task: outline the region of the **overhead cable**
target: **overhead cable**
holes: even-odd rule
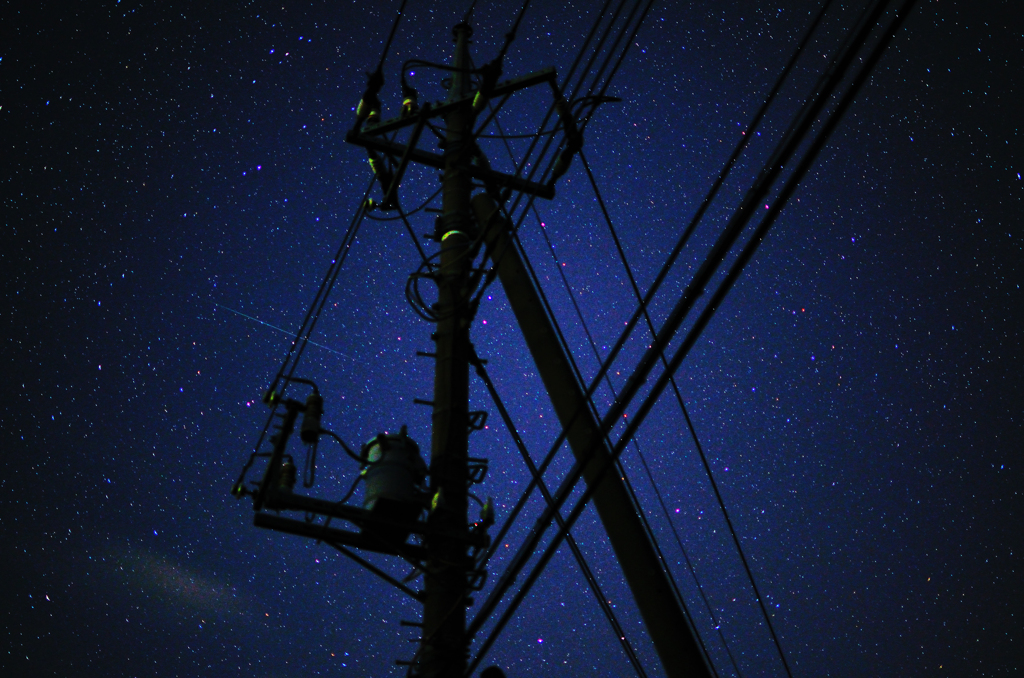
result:
[[[604,15],[610,4],[610,0],[607,0],[595,22],[583,46],[577,55],[572,67],[566,77],[566,82],[565,87],[568,87],[572,76],[575,72],[604,17]],[[621,0],[611,20],[606,27],[604,33],[598,42],[598,46],[595,49],[595,55],[600,53],[600,50],[615,24],[617,18],[626,4],[627,0]],[[490,597],[479,614],[471,626],[470,633],[474,633],[488,613],[487,608],[497,604],[497,600],[501,597],[502,591],[494,591],[491,596],[497,595],[493,601]],[[521,244],[519,244],[516,234],[523,220],[530,209],[533,201],[532,195],[527,202],[526,206],[516,222],[511,234],[512,246],[516,246],[522,254]],[[541,464],[541,468],[545,468],[553,459],[555,453],[564,441],[564,434],[568,426],[563,428],[557,444],[553,446]],[[586,68],[573,89],[573,97],[582,85],[585,75],[596,58],[596,56],[592,56]],[[587,404],[593,407],[593,389],[596,388],[596,380],[595,385],[590,389],[586,393]],[[527,155],[520,163],[517,172],[517,176],[521,173],[527,162],[531,151],[527,150]],[[517,503],[517,507],[521,504],[525,503],[525,498],[535,485],[531,482],[526,491],[522,500]],[[512,568],[520,568],[525,565],[525,559],[520,562],[518,559],[513,559]],[[535,162],[527,178],[532,178],[539,165]],[[631,18],[635,13],[636,9],[641,5],[642,0],[637,0],[634,10],[630,14]],[[488,285],[494,278],[493,272],[496,270],[496,263],[492,270],[492,274],[488,276]],[[542,180],[549,170],[554,161],[554,158],[542,174]],[[620,37],[628,27],[628,23],[619,30]],[[481,298],[486,288],[486,283],[478,294],[478,298]],[[514,573],[506,580],[509,586],[514,579]],[[543,148],[546,149],[552,140],[549,139]],[[650,7],[650,2],[648,2],[648,6],[644,13],[645,16]],[[546,116],[545,119],[541,124],[543,128],[548,118]],[[554,106],[548,112],[548,117],[553,112]],[[540,158],[544,156],[546,150],[542,150]],[[530,276],[536,280],[535,273]],[[535,145],[531,144],[530,149]],[[513,211],[516,205],[513,205]],[[628,43],[626,48],[628,51]],[[685,609],[685,603],[683,605]]]
[[[604,463],[604,473],[621,453],[668,383],[668,377],[673,374],[751,257],[773,221],[808,169],[882,54],[916,0],[904,0],[895,19],[871,52],[852,84],[824,124],[759,227],[706,308],[639,409],[628,421],[626,429],[615,446],[613,456]],[[563,537],[559,530],[483,644],[473,665],[477,665],[509,619],[556,550]],[[602,429],[606,432],[614,428],[653,366],[650,350],[629,380],[621,401],[612,407],[602,424]],[[582,473],[582,465],[577,462],[556,493],[556,509],[568,498]],[[827,99],[843,77],[857,49],[846,54],[828,80]],[[565,522],[570,529],[590,499],[596,485],[589,485]],[[708,280],[701,280],[718,267],[716,262],[699,270],[681,302],[693,296],[691,291],[697,283],[702,291]],[[675,328],[666,323],[652,348],[655,356],[663,350]],[[862,45],[884,9],[880,6],[862,32],[858,31],[857,44]],[[824,104],[819,92],[813,105],[812,121]],[[786,162],[793,153],[789,151],[780,154],[779,160]],[[772,167],[762,178],[774,178],[778,174]],[[530,534],[535,549],[540,535]],[[781,657],[787,672],[791,673],[783,652]],[[541,520],[552,521],[548,510]],[[755,187],[750,193],[756,195],[762,190]],[[722,236],[732,235],[733,227]],[[775,641],[781,654],[781,647],[776,636]],[[745,213],[741,206],[737,215]],[[807,128],[798,137],[802,140]]]
[[[653,547],[667,579],[678,602],[682,607],[683,596],[674,575],[662,550],[656,535],[647,518],[646,512],[643,508],[626,470],[620,460],[615,463],[615,471],[621,478],[631,504],[632,508],[639,518],[643,529]],[[543,222],[534,204],[533,212],[560,276],[585,335],[598,364],[602,362],[598,348],[567,277]],[[676,536],[676,540],[693,575],[707,608],[716,624],[722,641],[732,660],[732,655],[724,638],[721,634],[721,630],[693,570],[690,560],[673,524],[669,519],[670,528]],[[658,500],[667,518],[668,512],[660,493],[648,469],[648,474]],[[633,446],[645,469],[647,468],[647,463],[638,441],[634,437]],[[605,374],[605,381],[613,397],[618,397],[610,376]],[[632,278],[632,273],[622,254],[628,275]],[[609,217],[608,222],[614,235],[614,230]],[[578,374],[579,379],[582,385],[582,375]],[[740,673],[733,660],[733,667]],[[600,192],[596,193],[600,201]],[[705,653],[709,652],[705,646]],[[699,639],[703,645],[703,639]],[[560,518],[560,514],[555,514]]]
[[[736,674],[742,678],[742,674],[732,653],[717,615],[713,609],[675,525],[645,457],[642,453],[636,438],[632,442],[653,489],[663,515],[681,552],[703,602]],[[641,306],[648,327],[653,338],[656,334],[653,322],[643,302],[642,296],[594,176],[584,155],[581,150],[580,159],[591,184],[632,289]],[[688,423],[689,417],[679,389],[673,376],[671,384],[678,403]],[[704,452],[697,440],[695,431],[691,425],[690,429],[702,457]],[[617,398],[614,388],[611,387],[610,376],[606,375],[607,383],[612,390],[613,396]],[[662,353],[661,358],[662,363],[667,366],[667,360]],[[596,354],[596,346],[591,338],[591,344]],[[724,503],[720,503],[721,511],[725,512]]]
[[[566,541],[577,563],[609,624],[638,676],[646,678],[646,673],[623,628],[578,545],[570,532],[566,530]],[[539,470],[534,463],[511,418],[485,368],[483,363],[471,348],[472,353],[470,361],[487,390],[534,481],[540,490],[542,497],[550,504],[552,498]],[[557,511],[553,514],[558,525],[564,525],[561,515]]]
[[[347,257],[366,212],[365,207],[366,201],[376,181],[376,177],[372,177],[365,190],[358,207],[343,236],[334,256],[308,309],[288,349],[280,367],[269,388],[269,392],[278,392],[283,395],[300,361],[306,346],[310,341],[310,337],[329,294]],[[282,398],[278,398],[274,401],[269,415],[255,445],[253,454],[244,466],[233,488],[233,492],[241,490],[249,469],[256,458],[270,428]]]
[[[573,77],[601,25],[612,0],[606,0],[599,13],[565,78],[561,91],[569,89]],[[591,59],[575,85],[571,87],[570,100],[574,97],[582,85],[588,71],[604,43],[610,34],[617,18],[629,0],[620,0],[611,20],[607,25]],[[530,194],[522,212],[513,220],[512,215],[516,210],[523,195],[520,191],[516,196],[510,208],[500,205],[514,225],[511,233],[516,235],[536,197]],[[532,180],[554,140],[554,136],[548,136],[545,141],[537,158],[533,160],[526,180]],[[521,177],[526,166],[531,163],[531,156],[541,136],[539,136],[533,139],[523,158],[515,169],[514,176]],[[475,302],[479,303],[489,286],[495,278],[496,265],[476,294]],[[552,103],[540,124],[540,129],[544,129],[556,109],[557,101]],[[547,177],[558,157],[557,153],[547,164],[541,173],[541,182]],[[627,26],[620,28],[620,34],[626,30]],[[637,8],[643,0],[637,0]]]
[[[718,190],[732,166],[753,135],[754,131],[831,5],[832,0],[826,0],[806,31],[802,39],[757,113],[742,136],[739,143],[703,202],[691,225],[691,231]],[[714,626],[725,648],[730,661],[737,674],[741,674],[724,635],[723,630],[702,586],[648,465],[642,454],[636,449],[654,490],[663,514],[681,551]],[[634,277],[595,178],[584,155],[581,150],[580,155],[581,161],[593,189],[630,284],[652,337],[656,336],[656,331]],[[741,560],[746,561],[722,497],[719,491],[703,448],[697,435],[677,384],[672,376],[670,382],[676,401],[684,417],[721,511],[731,532]],[[663,365],[667,367],[667,360],[662,352],[659,357]],[[750,568],[745,568],[753,586],[754,584]],[[683,247],[677,246],[672,255],[677,255]],[[770,625],[770,619],[766,616],[766,622]],[[683,239],[683,245],[689,236]]]
[[[384,46],[376,71],[381,72],[394,37],[401,19],[408,0],[402,0],[402,2],[397,13]]]

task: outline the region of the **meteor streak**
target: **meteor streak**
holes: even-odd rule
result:
[[[282,328],[275,326],[245,313],[220,304],[211,300],[210,303],[220,308],[278,331],[294,337],[294,333]],[[313,341],[309,339],[304,339],[310,344],[339,355],[349,359],[353,360],[355,359],[339,351],[319,343]]]

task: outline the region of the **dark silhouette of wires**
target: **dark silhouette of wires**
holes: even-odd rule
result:
[[[563,81],[561,92],[569,91],[568,100],[574,101],[590,69],[599,56],[613,29],[629,0],[620,0],[611,17],[597,41],[592,54],[575,85],[572,84],[575,74],[591,46],[611,6],[611,0],[606,0],[592,26]],[[526,178],[532,181],[554,141],[554,136],[546,136],[538,156],[534,159],[533,152],[542,137],[538,136],[533,140],[516,169],[514,176],[521,177],[526,166],[530,163],[530,170]],[[535,199],[534,195],[527,197],[526,206],[514,221],[513,234],[517,233]],[[629,22],[635,15],[643,0],[637,0],[625,23],[619,30],[619,35],[612,43],[618,45],[629,26]],[[523,193],[518,193],[506,211],[510,217],[517,209],[523,197]],[[543,182],[550,172],[557,157],[557,151],[541,172],[540,180]],[[544,129],[556,109],[556,105],[553,101],[541,123],[540,129]],[[488,275],[483,285],[478,291],[477,300],[481,299],[487,288],[493,281],[495,275]],[[625,44],[619,59],[620,64],[632,43],[632,39]],[[648,5],[641,16],[645,16],[653,0],[648,0]],[[614,52],[610,50],[605,60],[607,64]],[[631,35],[635,35],[639,27],[639,22]]]
[[[343,236],[334,256],[307,312],[287,351],[282,363],[267,392],[283,396],[296,370],[331,290],[346,259],[366,213],[365,207],[366,201],[376,181],[375,176],[367,186],[357,210]],[[244,466],[233,488],[233,493],[238,493],[243,489],[246,476],[259,452],[278,410],[282,397],[278,397],[273,400],[271,411],[259,436],[252,455]]]
[[[616,426],[681,323],[739,237],[754,210],[803,141],[820,112],[835,91],[883,12],[886,2],[880,1],[869,13],[867,20],[854,30],[848,49],[842,49],[823,78],[825,85],[813,93],[723,233],[696,274],[624,388],[619,401],[610,409],[601,425],[602,432],[609,432]],[[863,66],[811,142],[766,215],[674,355],[637,411],[629,420],[610,458],[605,461],[603,472],[607,472],[632,438],[677,369],[754,253],[782,208],[812,164],[826,141],[853,100],[916,0],[904,0],[893,20],[864,61]],[[470,668],[475,668],[557,549],[563,537],[560,528],[482,645]],[[582,473],[582,465],[577,462],[558,490],[555,505],[544,512],[537,526],[545,529],[551,522],[551,510],[557,510],[568,497]],[[565,522],[569,530],[591,497],[596,484],[588,486]],[[535,531],[524,546],[528,558],[539,543],[540,535]],[[607,360],[587,392],[592,393],[612,363]],[[788,675],[791,671],[774,630],[769,627]],[[552,449],[556,451],[566,436],[564,428]],[[755,593],[762,608],[765,604],[755,583]],[[520,569],[525,565],[525,558],[512,563]],[[490,614],[491,610],[482,610],[481,615]]]
[[[417,207],[407,212],[399,211],[398,216],[388,217],[379,217],[372,214],[368,213],[366,218],[374,221],[385,222],[396,221],[404,219],[423,210],[442,192],[443,188],[438,188],[433,194]]]
[[[376,71],[377,72],[381,72],[391,45],[404,12],[408,0],[402,0],[402,2],[397,13],[384,46],[382,52]]]
[[[646,673],[635,651],[609,602],[571,533],[566,530],[566,541],[577,563],[609,624],[638,676],[646,678]],[[471,362],[478,376],[484,384],[520,454],[543,498],[550,504],[552,500],[550,493],[542,478],[542,472],[536,467],[517,430],[506,407],[501,399],[482,362],[476,355],[474,348]],[[560,513],[556,511],[554,515],[558,526],[565,526]]]
[[[742,675],[724,635],[721,624],[711,605],[671,516],[662,494],[635,437],[632,442],[653,489],[663,515],[683,556],[689,571],[698,589],[700,596],[717,632],[733,668],[738,676]],[[635,296],[641,305],[646,322],[652,336],[656,336],[656,331],[649,315],[620,241],[597,184],[584,155],[581,150],[580,158],[595,194],[624,269]],[[688,423],[689,417],[680,392],[673,377],[671,383],[677,401]],[[691,424],[690,430],[702,458],[704,454]],[[594,353],[601,362],[596,346],[588,331],[587,335]],[[613,394],[617,399],[616,392],[610,381],[610,376],[606,374],[606,381]],[[668,365],[663,354],[661,358],[663,365]],[[725,513],[724,503],[720,503],[721,509]],[[630,494],[635,494],[630,485]],[[710,467],[706,468],[710,476]],[[667,562],[662,555],[662,561]],[[622,476],[626,477],[623,469]]]
[[[283,396],[288,384],[297,368],[331,290],[346,259],[361,224],[366,214],[367,199],[377,178],[373,177],[360,200],[359,205],[341,241],[324,277],[282,362],[281,366],[267,391]],[[249,469],[257,456],[278,410],[278,404],[283,398],[277,398],[256,443],[253,454],[243,468],[239,477],[234,486],[234,490],[241,490]],[[376,69],[371,77],[371,81],[376,77],[382,78],[382,69],[408,0],[403,0],[391,28]]]
[[[742,151],[753,137],[753,133],[757,127],[831,5],[831,0],[826,0],[806,31],[794,52],[751,122],[698,210],[687,233],[681,241],[683,245],[707,208]],[[645,458],[637,447],[638,455],[654,490],[663,515],[668,524],[701,596],[706,609],[721,640],[731,663],[738,675],[742,676],[723,633],[722,627],[706,595]],[[630,284],[652,337],[656,337],[656,331],[645,304],[594,176],[582,150],[579,157],[590,182]],[[682,413],[720,508],[742,560],[746,560],[706,456],[673,375],[669,380],[676,401]],[[670,260],[674,261],[683,247],[676,247]],[[663,365],[667,367],[667,360],[663,353],[659,357]],[[747,569],[747,574],[755,588],[751,571]],[[765,616],[766,624],[771,625],[770,617]]]
[[[661,563],[667,578],[680,605],[685,608],[684,600],[655,534],[648,520],[624,466],[617,462],[616,471],[622,479],[633,509],[640,519],[648,539],[653,546]],[[567,277],[543,222],[536,208],[536,204],[531,202],[531,208],[559,275],[592,351],[598,363],[603,362],[598,348]],[[640,295],[633,278],[631,270],[626,260],[612,223],[591,175],[595,193],[601,205],[627,272],[639,299]],[[699,589],[713,621],[715,616],[711,609],[703,590],[696,576],[689,558],[670,518],[669,524]],[[655,483],[638,442],[634,438],[633,445],[646,470],[666,518],[668,518],[668,512],[656,483]],[[740,673],[716,620],[716,626],[734,667],[739,675]],[[605,375],[605,380],[613,396],[617,395],[609,375]],[[582,375],[573,359],[572,365],[581,384],[583,383]],[[560,336],[561,332],[554,317],[553,311],[549,308],[549,313]],[[511,158],[515,162],[511,149],[506,141],[505,146]],[[591,407],[596,413],[596,406],[591,399]],[[500,128],[500,123],[495,116],[495,124]],[[534,282],[539,288],[539,281],[534,277]],[[704,647],[705,654],[710,659],[706,647]],[[571,351],[565,351],[571,358]],[[533,269],[529,267],[531,274]],[[556,513],[560,521],[560,515]]]

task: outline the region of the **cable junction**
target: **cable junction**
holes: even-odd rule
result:
[[[407,4],[402,1],[346,138],[366,151],[373,174],[263,401],[272,410],[231,494],[253,498],[256,525],[322,541],[425,606],[418,651],[406,664],[410,677],[469,676],[476,670],[564,540],[636,675],[648,674],[570,531],[592,499],[605,526],[667,675],[718,675],[714,647],[707,645],[620,457],[633,445],[708,615],[735,675],[743,676],[713,605],[703,587],[636,436],[665,389],[671,386],[785,673],[792,678],[790,664],[674,376],[755,253],[914,5],[914,0],[873,0],[868,3],[658,329],[648,311],[662,286],[832,4],[826,0],[646,293],[641,293],[583,148],[583,135],[599,107],[619,100],[607,93],[653,7],[653,0],[605,0],[562,80],[551,67],[501,82],[505,59],[531,3],[524,1],[495,57],[477,69],[468,55],[475,0],[454,30],[456,53],[450,65],[409,58],[401,67],[402,108],[399,117],[382,120],[383,68]],[[429,466],[406,431],[379,434],[356,451],[320,423],[325,407],[317,385],[297,372],[341,271],[366,218],[382,222],[399,221],[416,248],[421,264],[409,278],[405,293],[415,311],[438,328],[434,333],[435,384],[432,400],[415,400],[434,409]],[[538,196],[549,200],[577,157],[595,195],[638,306],[609,352],[602,356],[535,202]],[[469,328],[488,288],[500,279],[526,338],[559,419],[561,431],[539,464],[534,461],[469,338]],[[486,412],[467,411],[470,367],[487,390],[531,477],[527,487],[493,539],[487,530],[496,523],[493,501],[468,491],[487,476],[488,460],[469,457],[468,437],[486,423]],[[587,380],[523,243],[522,224],[533,214],[599,369]],[[315,485],[319,439],[332,438],[360,471],[341,501],[321,499],[295,491],[299,468],[287,446],[295,431],[306,449],[303,489]],[[473,591],[483,591],[487,566],[536,488],[545,504],[471,620],[466,615]],[[551,89],[551,102],[536,133],[506,134],[498,118],[516,92],[539,84]],[[442,171],[442,187],[409,212],[402,209],[398,192],[411,162]],[[407,73],[414,66],[450,72],[447,101],[421,105]],[[624,347],[642,321],[651,339],[620,387],[608,372],[625,358]],[[576,459],[553,492],[542,477],[565,442]],[[414,570],[403,580],[357,554],[364,549],[400,558]],[[437,213],[434,232],[425,236],[439,247],[428,255],[409,219],[423,210]],[[513,171],[496,172],[478,144],[501,138]],[[428,303],[418,285],[425,278],[438,285],[438,303]],[[422,131],[440,140],[441,154],[419,148]],[[261,481],[247,478],[257,458],[267,462]],[[303,402],[288,395],[293,384],[312,389]],[[528,139],[528,149],[517,159],[509,141]],[[469,499],[480,506],[480,519],[471,522],[466,511]],[[600,408],[594,396],[604,384],[611,404]],[[362,508],[347,503],[360,485],[365,490]],[[356,533],[331,525],[334,520],[355,524]],[[610,506],[625,521],[613,529]],[[279,515],[281,511],[302,512],[302,521]],[[223,307],[279,331],[285,330]],[[409,585],[422,576],[421,591]],[[380,185],[381,200],[369,196]],[[441,208],[429,207],[440,195]]]

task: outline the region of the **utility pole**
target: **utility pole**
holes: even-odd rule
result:
[[[438,105],[404,106],[401,116],[381,121],[378,95],[384,77],[373,73],[346,141],[366,148],[384,194],[380,209],[397,209],[397,189],[410,162],[442,170],[442,209],[433,233],[440,246],[439,263],[426,269],[438,286],[438,300],[428,314],[436,321],[434,382],[429,487],[423,489],[422,459],[405,434],[376,436],[356,455],[333,433],[320,427],[324,401],[312,380],[289,378],[314,390],[304,403],[268,391],[266,404],[285,407],[269,453],[254,452],[231,492],[237,497],[254,497],[254,525],[326,542],[424,605],[422,623],[405,623],[422,627],[421,647],[412,661],[401,661],[415,678],[464,678],[468,663],[467,609],[472,602],[468,595],[483,582],[474,556],[488,545],[487,527],[493,522],[493,508],[485,508],[479,524],[469,526],[467,501],[470,481],[481,482],[468,457],[468,437],[476,421],[469,411],[471,289],[479,280],[471,265],[482,243],[486,245],[572,450],[584,467],[584,481],[597,486],[593,501],[669,678],[704,678],[710,674],[695,633],[618,474],[599,472],[611,453],[600,435],[600,424],[587,407],[585,390],[573,371],[513,242],[512,228],[492,198],[501,189],[552,199],[556,179],[564,174],[582,142],[570,108],[558,87],[553,67],[497,83],[501,68],[483,69],[479,90],[470,82],[470,26],[462,22],[454,27],[455,51],[447,100]],[[565,134],[565,146],[546,184],[492,170],[472,137],[476,114],[492,99],[505,99],[516,91],[547,83],[551,88]],[[323,435],[332,436],[362,465],[366,489],[363,508],[295,493],[296,465],[285,448],[301,413],[301,440],[312,445]],[[401,557],[424,572],[424,590],[416,591],[353,552],[348,547]],[[429,118],[443,118],[446,130],[440,154],[416,147]],[[249,467],[260,456],[270,457],[262,480],[253,491],[245,483]],[[358,533],[330,525],[333,517],[357,526]],[[474,179],[483,182],[489,190],[471,200]],[[406,144],[394,142],[395,135],[406,126],[412,128]],[[281,511],[304,512],[303,521],[279,515]],[[419,544],[406,542],[410,534],[419,535]],[[419,518],[429,498],[427,520]],[[322,524],[311,523],[310,516],[325,518]],[[493,667],[480,675],[501,675]]]
[[[623,480],[614,470],[600,474],[611,453],[606,443],[600,436],[600,424],[588,408],[583,385],[579,383],[557,339],[557,335],[531,282],[525,266],[510,236],[511,227],[488,194],[480,194],[471,200],[485,240],[491,248],[498,275],[561,424],[566,428],[569,445],[577,460],[585,464],[583,477],[588,485],[597,485],[592,501],[606,532],[666,673],[669,678],[705,678],[710,675],[697,635],[675,595],[670,581],[651,542],[647,537],[639,516],[632,505]]]
[[[473,222],[470,204],[471,178],[464,168],[472,158],[472,107],[466,99],[470,92],[469,69],[470,25],[461,23],[454,27],[455,53],[448,103],[464,100],[446,115],[442,209],[438,231],[441,246],[440,263],[436,280],[438,288],[435,373],[430,468],[432,507],[428,523],[422,646],[418,666],[418,674],[426,678],[462,678],[466,668],[468,651],[466,620],[469,562],[467,542],[469,347],[469,278]]]

